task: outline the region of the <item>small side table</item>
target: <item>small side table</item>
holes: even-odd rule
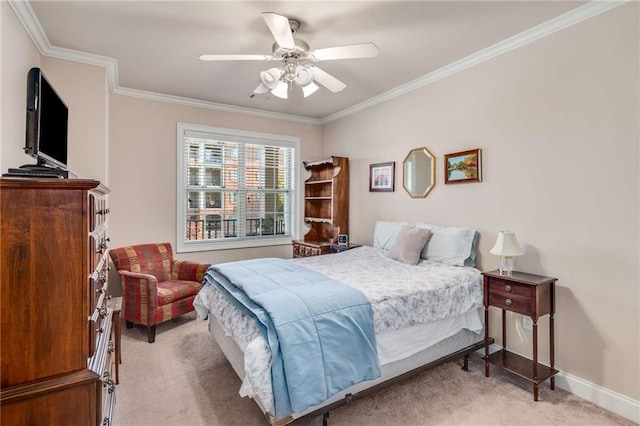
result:
[[[333,253],[338,253],[346,251],[355,248],[363,246],[360,244],[350,243],[346,245],[342,245],[331,243],[330,246],[330,252]]]
[[[112,319],[114,325],[115,341],[115,354],[116,358],[115,365],[115,370],[116,384],[119,384],[119,366],[122,362],[121,347],[121,314],[123,297],[111,297],[107,302],[107,307],[113,310],[113,314]]]
[[[489,363],[515,374],[533,383],[533,391],[534,401],[538,401],[538,390],[539,384],[550,378],[550,389],[555,389],[555,376],[558,372],[554,367],[554,325],[555,303],[555,283],[558,279],[513,271],[512,275],[501,275],[498,270],[481,273],[484,277],[485,339],[485,375],[489,378]],[[506,326],[506,310],[532,317],[533,361],[514,353],[507,351]],[[502,309],[502,341],[503,349],[489,355],[489,306],[497,307]],[[538,335],[537,328],[538,318],[550,314],[549,324],[550,348],[550,367],[538,363]]]

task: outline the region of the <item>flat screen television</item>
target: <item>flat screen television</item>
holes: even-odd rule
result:
[[[55,168],[66,170],[67,164],[68,109],[64,102],[46,78],[43,72],[38,68],[33,68],[28,71],[27,84],[26,129],[25,153],[37,159],[37,164],[32,167],[28,165],[23,167],[36,169],[41,168]]]

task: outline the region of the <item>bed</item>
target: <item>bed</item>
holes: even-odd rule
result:
[[[477,232],[468,228],[439,226],[421,223],[378,221],[375,227],[373,244],[330,255],[293,259],[263,259],[211,266],[205,277],[204,284],[194,303],[199,318],[209,318],[209,330],[242,381],[239,395],[253,398],[271,425],[282,425],[304,416],[324,415],[326,421],[330,410],[394,382],[453,358],[464,357],[466,366],[467,355],[483,346],[482,281],[480,271],[474,267]],[[305,311],[303,320],[281,320],[285,325],[296,324],[294,333],[288,328],[279,334],[283,340],[274,344],[271,331],[265,331],[261,314],[250,310],[255,300],[236,299],[237,285],[242,288],[241,299],[255,290],[246,281],[255,281],[258,289],[271,285],[277,287],[283,282],[305,281],[304,289],[313,288],[312,282],[318,277],[322,281],[315,287],[324,290],[331,306],[329,314],[325,308],[320,315],[348,314],[348,319],[331,317],[323,324],[338,323],[338,329],[322,329],[323,319],[314,319],[313,339],[295,335],[309,320]],[[353,310],[356,318],[370,324],[354,323],[355,334],[344,334],[345,322],[352,323]],[[256,297],[259,309],[272,310],[260,291]],[[293,362],[285,349],[292,346],[286,339],[295,340],[293,353],[302,359]],[[299,340],[312,340],[310,352],[300,352]],[[278,329],[281,313],[275,312],[272,326]],[[322,373],[309,364],[327,363]],[[336,292],[344,288],[347,293],[336,297],[332,290],[335,283]],[[337,377],[329,377],[327,371],[341,369]],[[320,304],[317,292],[312,294],[313,305]],[[358,354],[351,365],[347,359],[354,353]],[[335,355],[328,350],[348,351]],[[240,271],[239,277],[234,276],[232,271]],[[344,305],[336,307],[337,299]],[[352,291],[356,299],[350,300]]]

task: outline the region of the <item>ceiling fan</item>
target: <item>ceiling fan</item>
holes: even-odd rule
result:
[[[201,55],[199,59],[205,61],[233,61],[238,60],[261,61],[282,61],[281,65],[269,69],[260,73],[261,84],[252,93],[257,94],[270,92],[277,97],[287,99],[289,90],[294,84],[302,88],[305,98],[319,89],[315,82],[335,93],[344,89],[346,84],[319,68],[316,64],[321,61],[343,59],[376,57],[379,49],[372,43],[367,43],[311,50],[306,42],[294,38],[293,34],[300,28],[300,22],[272,12],[264,12],[262,15],[276,41],[273,45],[271,55],[249,54],[209,54]]]

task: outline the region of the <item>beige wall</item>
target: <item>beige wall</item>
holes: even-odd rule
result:
[[[515,259],[516,269],[558,278],[556,328],[556,364],[560,370],[630,397],[640,400],[639,291],[639,98],[638,2],[623,6],[410,93],[324,126],[324,153],[351,157],[350,220],[351,241],[371,244],[375,220],[418,220],[431,223],[469,226],[480,230],[479,255],[482,269],[496,269],[499,258],[488,253],[499,230],[514,230],[527,253]],[[410,149],[426,145],[437,158],[437,186],[426,199],[410,199],[402,188],[402,161]],[[444,185],[444,154],[482,147],[484,182],[472,184]],[[396,191],[392,193],[369,193],[368,188],[369,163],[396,161]],[[526,355],[531,354],[531,332],[522,330],[519,315],[509,315],[509,346]],[[548,319],[541,320],[541,360],[548,361]],[[490,332],[500,344],[499,313],[492,309]]]
[[[68,169],[80,178],[95,179],[105,182],[107,166],[105,159],[107,145],[108,111],[108,86],[105,68],[41,56],[7,2],[1,2],[2,20],[2,78],[2,135],[0,168],[3,173],[9,168],[17,167],[23,164],[35,164],[35,160],[24,153],[26,112],[26,85],[28,69],[35,66],[41,68],[50,82],[62,98],[69,109]]]
[[[68,106],[69,110],[68,153],[68,169],[80,178],[85,179],[95,179],[108,184],[107,179],[108,116],[110,95],[108,82],[105,68],[96,66],[47,57],[42,57],[42,68],[47,77]]]
[[[112,191],[110,198],[110,217],[111,243],[113,247],[144,242],[170,242],[176,248],[176,123],[182,122],[300,137],[300,152],[301,160],[320,156],[322,139],[322,128],[318,126],[250,116],[148,100],[114,94],[111,99],[110,144],[110,155],[111,161],[109,186]],[[291,257],[291,245],[283,246],[177,254],[176,257],[213,263],[268,256]]]
[[[14,168],[24,164],[35,164],[35,160],[24,153],[26,113],[26,86],[28,69],[41,66],[41,57],[10,6],[7,2],[1,1],[0,5],[1,25],[0,60],[2,68],[0,74],[0,90],[1,108],[0,135],[1,139],[0,148],[0,173],[5,173],[8,168]]]

